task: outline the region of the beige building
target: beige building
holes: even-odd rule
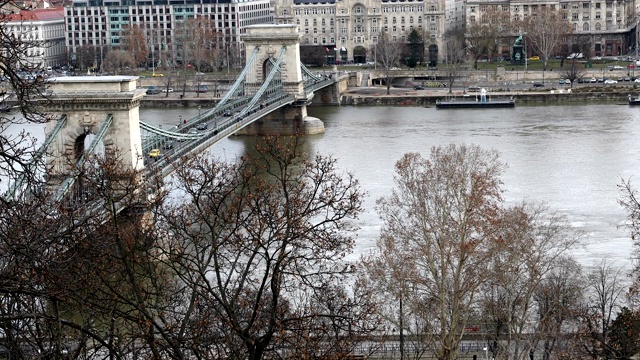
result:
[[[22,10],[10,13],[7,17],[7,21],[3,23],[4,31],[9,34],[13,34],[16,38],[20,38],[25,42],[33,41],[36,46],[29,46],[25,52],[25,62],[29,64],[29,67],[43,69],[49,66],[53,66],[60,65],[65,63],[66,56],[64,40],[64,15],[62,7],[58,8],[27,10]]]
[[[534,0],[466,0],[466,15],[467,23],[481,22],[490,20],[487,14],[502,14],[512,21],[518,21],[530,16],[534,16],[539,8],[544,6],[565,11],[565,15],[572,25],[574,34],[566,39],[558,51],[557,55],[564,56],[574,52],[580,52],[581,44],[588,43],[591,47],[590,56],[624,56],[635,52],[636,35],[635,34],[637,18],[636,17],[635,2],[631,0],[568,0],[564,1]],[[505,43],[502,49],[504,54],[508,54],[510,45]],[[528,56],[534,55],[529,48]],[[512,34],[514,39],[519,34]]]
[[[460,0],[412,0],[400,1],[378,0],[274,0],[274,15],[276,24],[297,24],[302,35],[301,46],[323,46],[327,51],[327,61],[342,63],[374,61],[375,55],[370,50],[377,41],[382,29],[394,39],[405,38],[414,28],[421,34],[431,54],[441,60],[445,57],[441,50],[445,31],[464,28],[464,2]],[[424,57],[428,59],[426,52]]]

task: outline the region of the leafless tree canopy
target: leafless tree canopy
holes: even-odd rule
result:
[[[547,68],[548,61],[561,45],[563,38],[571,35],[573,31],[570,22],[563,18],[563,10],[554,10],[548,7],[537,7],[536,16],[528,16],[520,25],[526,34],[526,40],[531,47],[538,53],[544,62],[544,68]]]
[[[46,85],[42,73],[43,65],[36,61],[30,55],[49,45],[44,42],[33,38],[31,33],[24,27],[25,34],[21,32],[22,27],[11,27],[5,25],[11,15],[4,12],[0,15],[0,39],[2,50],[0,54],[0,107],[4,110],[12,107],[15,111],[7,112],[3,110],[0,114],[0,181],[4,184],[3,188],[7,189],[7,180],[24,176],[27,182],[37,181],[35,174],[38,168],[42,169],[37,163],[30,160],[34,158],[35,146],[35,141],[30,135],[24,132],[15,131],[16,127],[27,122],[45,123],[49,120],[45,114],[40,111],[36,101],[45,101]],[[22,9],[11,1],[0,1],[0,7],[15,9],[13,13],[18,13]],[[7,131],[10,126],[14,126],[13,131]]]
[[[387,95],[390,94],[391,83],[393,79],[391,75],[391,69],[397,66],[399,66],[402,54],[405,53],[406,45],[403,40],[393,39],[386,32],[382,31],[379,35],[377,43],[373,46],[372,53],[374,53],[374,57],[384,72],[387,90]]]

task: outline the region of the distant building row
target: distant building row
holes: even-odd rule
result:
[[[417,30],[423,37],[431,55],[442,61],[446,34],[464,29],[465,24],[489,21],[497,16],[516,21],[536,14],[542,5],[565,10],[567,18],[572,24],[575,36],[588,36],[593,56],[618,56],[634,51],[636,44],[637,11],[634,0],[565,0],[557,1],[535,0],[270,0],[136,0],[73,0],[63,7],[16,12],[5,8],[1,9],[8,28],[17,36],[49,41],[50,47],[29,49],[28,55],[32,61],[48,67],[67,63],[67,52],[72,56],[81,48],[87,46],[100,49],[120,46],[123,29],[133,25],[139,25],[145,32],[149,48],[171,52],[176,40],[176,27],[186,19],[203,17],[209,19],[223,39],[231,44],[240,44],[240,36],[248,25],[270,23],[297,24],[302,36],[302,45],[324,47],[329,53],[326,57],[338,62],[362,62],[376,60],[369,50],[377,41],[382,29],[395,39],[404,38],[411,30]],[[565,39],[566,51],[571,52],[572,39]],[[502,50],[508,52],[508,43]]]

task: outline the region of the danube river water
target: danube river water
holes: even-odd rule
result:
[[[393,185],[394,164],[405,152],[419,152],[428,156],[431,147],[451,144],[475,144],[487,149],[496,149],[507,166],[503,178],[506,202],[513,205],[522,201],[545,202],[551,210],[566,215],[574,228],[584,233],[584,246],[575,250],[574,254],[583,265],[593,265],[606,258],[622,266],[630,266],[632,261],[632,243],[624,227],[625,213],[618,203],[621,194],[617,187],[623,179],[632,181],[640,190],[640,109],[618,104],[583,104],[556,106],[518,106],[514,109],[460,110],[437,110],[433,108],[407,107],[309,107],[309,114],[324,120],[326,134],[311,136],[308,141],[309,150],[337,158],[339,168],[354,173],[367,193],[364,212],[358,221],[360,226],[355,253],[349,257],[354,260],[374,247],[381,223],[374,209],[375,200],[388,194]],[[175,125],[181,117],[196,116],[199,109],[141,109],[141,120],[157,124]],[[234,160],[252,146],[255,139],[247,137],[231,137],[209,149],[210,153],[222,159]]]

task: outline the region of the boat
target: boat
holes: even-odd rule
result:
[[[640,105],[640,97],[632,98],[632,97],[630,94],[628,97],[629,105]]]
[[[511,108],[515,107],[515,99],[511,97],[507,99],[487,99],[487,92],[484,88],[480,90],[480,96],[472,100],[465,96],[462,101],[455,98],[453,98],[446,100],[436,100],[436,109],[453,109],[476,108]]]

